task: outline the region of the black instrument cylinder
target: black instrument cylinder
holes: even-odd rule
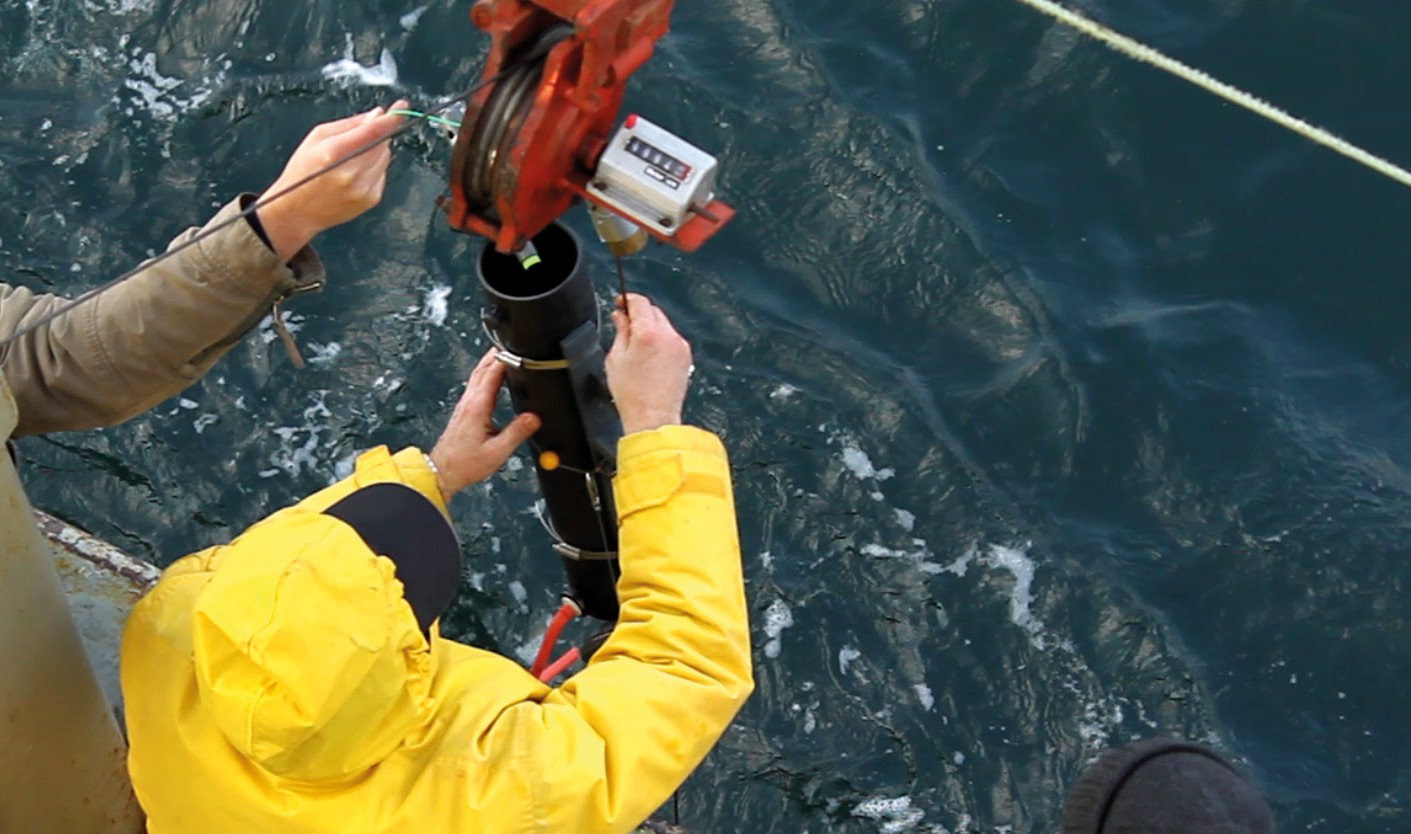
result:
[[[555,222],[532,240],[540,261],[526,268],[517,256],[500,253],[487,241],[478,261],[478,273],[486,304],[483,315],[486,328],[499,347],[509,355],[508,384],[515,413],[533,412],[543,423],[531,442],[535,452],[535,466],[550,525],[564,547],[559,547],[571,595],[588,616],[612,622],[617,619],[617,517],[610,480],[616,471],[615,446],[622,433],[621,423],[606,386],[597,301],[577,237],[567,228]]]

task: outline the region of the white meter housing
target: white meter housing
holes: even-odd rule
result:
[[[714,198],[718,164],[716,158],[660,127],[636,115],[630,115],[612,138],[600,159],[597,171],[588,186],[589,193],[604,203],[621,211],[667,237],[673,236],[687,220],[692,209],[705,210]]]

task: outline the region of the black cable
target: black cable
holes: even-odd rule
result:
[[[394,131],[328,164],[302,179],[278,192],[263,197],[242,210],[235,216],[212,227],[207,228],[190,239],[145,262],[136,268],[82,294],[71,301],[27,324],[0,341],[0,352],[18,339],[48,324],[76,308],[164,261],[198,244],[316,179],[396,138],[419,124],[418,120],[409,120]],[[471,87],[465,94],[454,97],[432,109],[425,111],[427,115],[438,115],[482,88],[500,80],[518,68],[520,61]],[[532,61],[532,54],[525,58]]]
[[[618,278],[620,296],[622,300],[622,307],[624,315],[630,323],[630,307],[627,296],[627,289],[623,259],[621,255],[615,254],[617,276]]]

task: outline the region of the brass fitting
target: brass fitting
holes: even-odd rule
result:
[[[591,205],[589,210],[592,221],[598,236],[612,254],[619,257],[623,257],[635,254],[643,250],[648,242],[648,234],[643,228],[599,205]]]

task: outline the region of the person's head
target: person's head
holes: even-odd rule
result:
[[[379,482],[352,490],[347,480],[256,525],[212,557],[213,573],[193,604],[192,645],[200,703],[239,753],[271,774],[303,782],[337,782],[355,777],[376,765],[432,720],[435,623],[453,598],[460,576],[462,553],[450,523],[430,500],[403,483]],[[357,477],[371,479],[393,463],[383,450],[361,457]]]
[[[1234,766],[1214,752],[1199,745],[1168,738],[1159,738],[1130,744],[1106,752],[1084,772],[1065,800],[1061,834],[1276,834],[1271,811],[1261,794]]]

